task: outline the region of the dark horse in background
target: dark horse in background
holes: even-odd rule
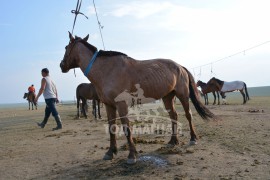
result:
[[[140,61],[132,58],[123,53],[111,51],[98,51],[96,47],[87,42],[89,35],[84,38],[74,37],[69,32],[69,43],[66,47],[64,58],[60,64],[61,69],[63,73],[67,73],[70,69],[79,67],[88,79],[94,84],[99,97],[105,105],[108,119],[110,139],[110,146],[103,159],[106,160],[112,160],[115,154],[117,154],[116,131],[116,110],[118,112],[129,147],[129,153],[127,163],[132,164],[136,163],[136,159],[137,151],[132,136],[132,127],[130,124],[128,116],[128,108],[130,103],[128,99],[120,101],[115,101],[115,98],[124,93],[134,94],[138,90],[135,85],[140,85],[140,88],[143,92],[143,96],[148,99],[158,100],[162,98],[165,107],[170,116],[172,127],[171,138],[168,144],[173,145],[179,144],[177,125],[178,116],[174,104],[175,96],[179,99],[184,109],[186,117],[189,121],[190,133],[190,144],[196,144],[197,136],[193,127],[191,110],[189,104],[190,98],[197,112],[203,119],[214,118],[214,114],[207,109],[200,100],[199,94],[193,76],[187,69],[171,60],[167,59],[157,59]]]
[[[24,93],[24,94],[23,98],[27,100],[29,104],[29,111],[30,109],[30,102],[32,106],[32,110],[34,110],[34,106],[33,108],[34,105],[36,110],[37,110],[37,104],[34,100],[36,96],[35,93],[31,92],[29,93]]]
[[[219,90],[221,95],[224,99],[226,97],[225,94],[227,92],[232,92],[238,90],[239,90],[243,97],[243,104],[244,104],[250,99],[249,96],[247,89],[246,83],[242,81],[234,81],[228,82],[217,79],[218,78],[213,77],[207,82],[207,86],[212,89],[213,89],[214,86],[214,89]]]
[[[199,80],[197,83],[197,87],[201,87],[201,90],[205,101],[205,105],[206,105],[210,104],[208,102],[208,93],[212,92],[213,96],[214,96],[214,100],[213,105],[217,104],[216,103],[216,95],[217,93],[218,101],[218,105],[220,105],[219,93],[215,89],[207,88],[207,84]]]
[[[79,85],[78,85],[76,89],[77,107],[77,117],[80,118],[80,100],[82,100],[82,102],[81,111],[85,118],[87,118],[87,115],[86,111],[88,106],[87,105],[87,99],[92,100],[92,103],[93,109],[92,113],[95,117],[97,119],[97,112],[96,104],[98,107],[98,114],[100,119],[101,119],[100,110],[100,100],[98,96],[95,88],[93,84],[89,83],[83,83]]]

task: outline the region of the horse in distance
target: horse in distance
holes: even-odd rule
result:
[[[243,104],[244,104],[250,99],[249,96],[247,89],[246,83],[242,81],[234,81],[228,82],[220,80],[214,77],[207,82],[207,86],[215,87],[216,90],[220,91],[221,96],[224,98],[226,97],[225,94],[227,92],[231,92],[239,90],[241,94],[243,97]]]
[[[34,105],[36,110],[37,110],[37,104],[34,100],[36,96],[35,93],[31,92],[32,93],[24,93],[24,94],[23,98],[27,100],[29,105],[29,111],[30,109],[30,105],[32,105],[32,110],[34,110],[34,106],[33,108]]]
[[[93,84],[89,83],[81,83],[81,84],[77,86],[76,90],[77,106],[77,117],[80,118],[80,110],[86,119],[87,117],[86,111],[87,105],[87,99],[92,100],[92,104],[93,108],[92,113],[95,117],[96,120],[97,118],[97,110],[96,106],[98,106],[98,115],[101,120],[100,107],[100,100],[98,96],[95,88]],[[80,99],[82,102],[81,111],[80,109]]]
[[[136,157],[137,153],[135,145],[132,138],[132,128],[127,116],[128,112],[128,104],[124,101],[115,101],[115,98],[119,96],[122,92],[126,92],[133,93],[137,91],[136,84],[139,84],[144,93],[145,98],[151,98],[157,100],[162,99],[166,110],[167,110],[171,120],[172,128],[171,138],[168,143],[172,145],[180,144],[177,134],[177,124],[178,116],[174,104],[174,98],[177,97],[181,102],[185,112],[186,117],[189,123],[191,139],[190,137],[190,144],[196,144],[197,136],[192,121],[192,115],[189,103],[189,97],[198,113],[203,119],[215,118],[214,114],[201,103],[198,91],[192,75],[187,69],[171,60],[167,59],[156,59],[140,61],[132,58],[121,52],[107,51],[98,51],[96,47],[87,42],[89,35],[84,38],[74,37],[69,32],[69,44],[67,45],[64,57],[60,64],[60,67],[63,73],[67,73],[71,69],[79,67],[85,75],[95,86],[98,96],[105,105],[108,119],[110,139],[110,146],[103,159],[106,160],[112,160],[117,153],[116,132],[116,110],[118,112],[129,147],[129,153],[127,163],[132,164],[136,163]]]
[[[207,84],[199,80],[198,82],[197,80],[197,87],[200,87],[205,101],[205,105],[206,105],[210,104],[208,102],[208,93],[212,92],[213,96],[214,96],[214,100],[213,105],[217,104],[216,103],[216,95],[217,93],[218,101],[218,106],[220,103],[219,92],[214,89],[210,88],[207,87]]]

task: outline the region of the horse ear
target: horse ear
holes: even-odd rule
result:
[[[70,41],[73,41],[74,39],[74,38],[70,32],[68,30],[69,34]]]
[[[89,37],[89,33],[85,38],[82,39],[85,41],[87,41]]]

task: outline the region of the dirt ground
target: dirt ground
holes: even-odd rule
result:
[[[179,137],[181,144],[175,147],[167,147],[166,145],[170,138],[169,133],[167,129],[156,130],[151,133],[144,133],[140,135],[134,135],[139,158],[135,165],[128,165],[126,162],[128,154],[125,137],[118,135],[117,141],[119,150],[118,155],[111,161],[101,160],[109,145],[109,136],[106,132],[107,117],[104,108],[102,108],[103,119],[95,121],[90,114],[88,119],[74,119],[76,112],[76,105],[63,105],[58,107],[63,123],[63,129],[58,131],[51,131],[55,124],[54,118],[50,118],[46,127],[42,129],[37,127],[36,123],[42,120],[44,113],[44,107],[39,107],[39,110],[29,111],[27,107],[14,109],[10,108],[0,109],[0,179],[122,179],[222,179],[270,179],[270,97],[253,97],[245,106],[241,104],[241,99],[232,99],[228,101],[229,105],[209,105],[208,108],[223,120],[217,121],[204,121],[200,118],[191,104],[197,134],[200,138],[197,145],[189,146],[188,142],[190,138],[188,124],[180,104],[176,105],[181,125],[181,133]],[[163,107],[161,103],[144,105],[142,108],[146,115],[132,123],[137,127],[148,127],[155,122],[163,122],[160,120],[155,120],[158,108]],[[158,117],[162,115],[165,126],[170,123],[166,118],[166,113],[158,113]]]

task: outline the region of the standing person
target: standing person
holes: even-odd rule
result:
[[[49,75],[49,71],[47,68],[43,68],[41,72],[42,76],[41,87],[37,96],[35,99],[35,102],[37,102],[39,97],[43,94],[46,104],[44,120],[40,123],[37,123],[39,127],[44,128],[51,114],[53,115],[57,124],[57,127],[52,129],[55,130],[62,129],[62,124],[61,119],[58,113],[55,105],[58,103],[58,96],[56,87],[54,83]]]

